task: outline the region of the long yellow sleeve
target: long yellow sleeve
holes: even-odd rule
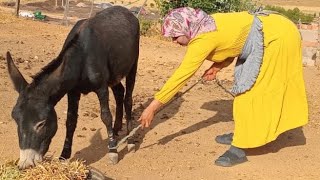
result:
[[[187,51],[185,56],[182,62],[178,68],[174,73],[168,80],[159,92],[155,94],[155,98],[162,103],[166,103],[185,85],[187,80],[197,71],[204,61],[209,54],[213,51],[215,47],[215,42],[206,37],[208,33],[200,35],[191,41],[188,45]]]

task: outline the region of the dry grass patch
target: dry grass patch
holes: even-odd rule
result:
[[[89,174],[89,170],[88,166],[84,164],[84,161],[78,160],[72,162],[67,160],[61,161],[57,158],[46,158],[43,162],[39,163],[36,167],[28,169],[21,171],[17,168],[17,161],[9,161],[4,164],[0,165],[0,180],[14,180],[18,179],[27,180],[49,180],[47,179],[54,180],[86,180]]]

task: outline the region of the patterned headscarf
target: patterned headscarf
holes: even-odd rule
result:
[[[164,21],[162,28],[162,34],[166,37],[177,37],[183,35],[184,35],[192,39],[193,38],[197,35],[199,34],[216,30],[216,27],[214,19],[203,11],[199,9],[195,9],[188,7],[183,7],[181,8],[173,9],[165,16]]]

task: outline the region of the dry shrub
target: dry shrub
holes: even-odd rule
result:
[[[159,22],[148,20],[141,20],[140,18],[140,33],[142,36],[151,37],[161,40],[167,41],[171,41],[171,38],[164,37],[161,32],[161,25],[163,25]]]
[[[58,158],[46,158],[43,162],[39,163],[36,167],[27,169],[20,172],[17,167],[17,161],[13,161],[7,162],[0,166],[0,180],[14,180],[18,179],[27,180],[49,180],[47,179],[54,180],[84,180],[88,178],[89,172],[89,168],[84,163],[84,161],[78,160],[72,162],[67,160],[60,161]]]

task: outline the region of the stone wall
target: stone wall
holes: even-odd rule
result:
[[[297,25],[298,29],[307,30],[312,30],[317,31],[319,27],[319,24],[314,22],[310,24],[299,24]]]

